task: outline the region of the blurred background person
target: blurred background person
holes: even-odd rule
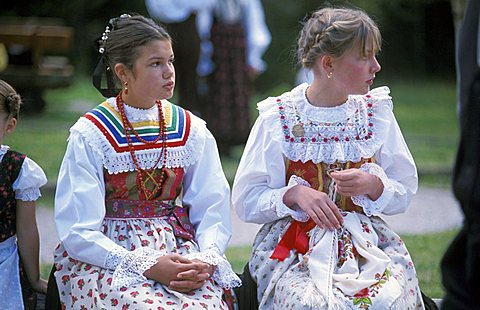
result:
[[[200,38],[197,29],[197,12],[201,9],[205,9],[210,6],[211,0],[146,0],[146,7],[150,16],[158,22],[164,24],[171,36],[175,51],[177,78],[176,84],[177,88],[178,103],[195,114],[199,116],[203,114],[198,93],[197,78],[197,67],[200,55]]]
[[[453,191],[463,210],[465,217],[464,223],[462,228],[447,250],[442,260],[441,266],[442,272],[442,282],[445,288],[446,294],[442,303],[442,309],[478,309],[479,305],[477,296],[480,291],[480,283],[477,279],[480,275],[480,164],[479,156],[480,150],[480,123],[478,119],[480,113],[480,0],[468,1],[463,22],[458,35],[457,46],[457,81],[458,107],[460,126],[460,142],[453,174]]]
[[[199,12],[199,31],[202,42],[199,70],[199,74],[204,77],[207,84],[206,92],[201,92],[205,108],[207,125],[217,140],[222,155],[229,155],[231,147],[245,142],[250,130],[250,116],[249,101],[253,93],[253,82],[257,76],[266,70],[266,64],[261,58],[270,44],[271,36],[265,20],[264,10],[260,0],[212,0],[208,9]]]

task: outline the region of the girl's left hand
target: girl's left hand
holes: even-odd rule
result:
[[[383,192],[383,183],[380,178],[375,175],[369,173],[359,169],[346,169],[348,170],[335,171],[330,173],[331,177],[335,180],[336,184],[336,189],[338,193],[349,197],[363,195],[367,195],[370,199],[374,201],[378,199]]]
[[[176,280],[170,282],[169,287],[170,289],[185,293],[202,287],[205,282],[210,278],[214,271],[215,266],[208,264],[194,258],[193,262],[199,263],[205,267],[200,270],[189,270],[179,273]]]

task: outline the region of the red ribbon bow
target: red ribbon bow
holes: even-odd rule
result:
[[[301,222],[294,220],[291,224],[274,250],[274,251],[270,257],[272,259],[277,259],[282,262],[286,258],[287,258],[291,250],[295,250],[300,253],[304,254],[308,251],[309,245],[309,237],[306,233],[316,226],[315,222],[311,218],[306,222]]]

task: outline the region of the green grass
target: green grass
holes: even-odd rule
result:
[[[419,170],[421,186],[430,186],[449,187],[450,171],[454,161],[458,139],[458,128],[456,115],[455,82],[435,81],[414,82],[408,81],[396,81],[389,84],[394,102],[394,112]],[[100,102],[103,98],[92,86],[88,78],[78,78],[72,87],[65,89],[51,90],[45,93],[47,104],[45,112],[38,115],[25,115],[19,121],[16,132],[4,140],[4,144],[27,154],[43,167],[49,180],[49,185],[39,203],[48,206],[53,206],[53,189],[66,146],[69,128],[83,113]],[[447,246],[456,232],[452,231],[438,234],[403,236],[415,263],[422,290],[431,297],[442,297],[443,291],[440,280],[439,262]],[[228,248],[227,255],[237,273],[241,272],[250,255],[250,246]],[[233,150],[231,157],[222,158],[222,164],[228,179],[232,183],[243,148],[239,146]],[[289,88],[283,84],[268,94],[257,94],[252,101],[251,112],[254,119],[257,115],[254,102],[269,96],[277,95]],[[51,266],[42,266],[42,276],[47,277]]]
[[[394,102],[394,112],[404,135],[405,139],[416,162],[420,177],[420,185],[431,185],[443,187],[447,186],[450,180],[450,172],[453,166],[458,142],[458,123],[456,109],[456,96],[455,81],[416,81],[411,83],[397,82],[390,85],[391,92]]]
[[[102,98],[98,92],[91,86],[86,78],[78,78],[72,87],[64,89],[52,90],[46,92],[44,98],[47,102],[46,108],[43,113],[36,115],[21,115],[16,130],[12,135],[5,138],[4,143],[21,152],[25,153],[39,164],[44,170],[50,183],[54,185],[66,146],[66,142],[69,132],[69,128],[73,125],[77,118],[96,104],[99,103]]]
[[[404,235],[402,237],[409,251],[414,263],[419,281],[420,287],[425,294],[433,298],[442,298],[444,293],[441,281],[440,263],[444,253],[451,242],[458,232],[458,230],[454,230],[445,232],[423,235]]]

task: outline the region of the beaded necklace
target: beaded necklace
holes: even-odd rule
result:
[[[137,184],[143,192],[147,200],[149,200],[161,189],[162,183],[166,173],[167,149],[167,142],[166,127],[161,100],[156,100],[155,103],[156,103],[159,115],[159,134],[154,140],[148,141],[140,137],[140,136],[126,116],[125,109],[121,94],[121,92],[117,95],[116,104],[122,119],[122,122],[129,150],[137,172]],[[146,144],[155,144],[162,138],[162,148],[158,158],[154,165],[149,169],[142,169],[139,164],[136,156],[131,136],[132,132],[138,140]],[[155,173],[154,173],[163,155],[163,161],[161,169],[160,182],[158,184],[154,177]],[[152,192],[146,187],[146,183],[143,177],[143,173],[147,175],[147,180],[151,181],[156,185]]]

